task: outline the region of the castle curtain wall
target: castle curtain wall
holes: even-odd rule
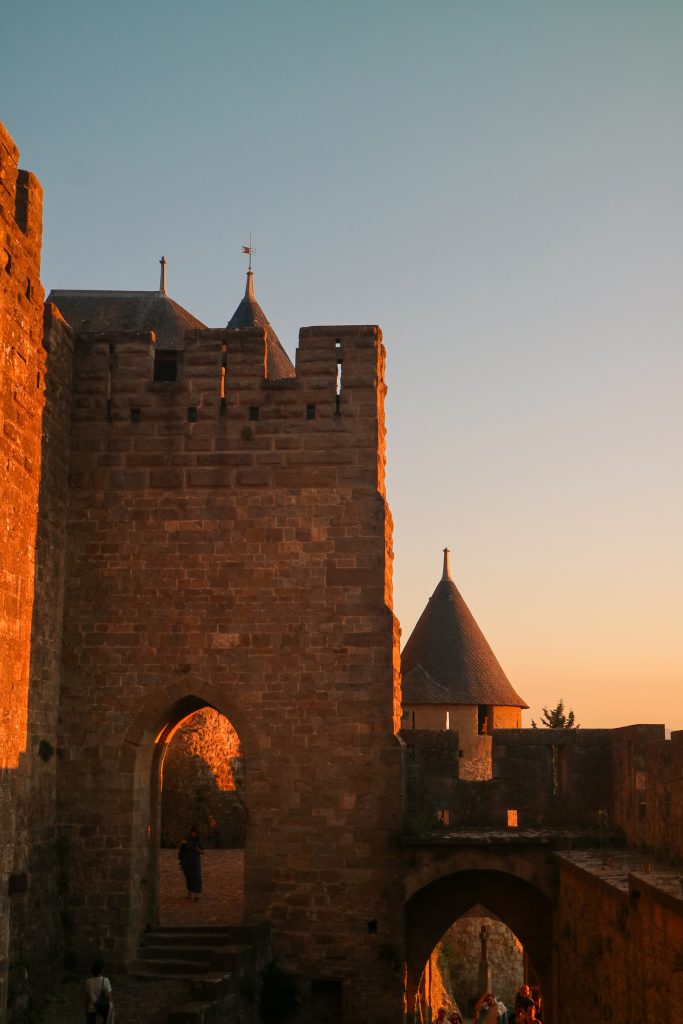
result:
[[[80,887],[71,886],[72,949],[82,959],[100,945],[112,959],[127,959],[150,914],[146,827],[153,830],[154,732],[187,694],[229,716],[244,746],[248,816],[245,901],[248,915],[272,920],[276,950],[292,967],[312,977],[338,978],[355,1009],[385,1006],[388,1021],[400,1011],[401,973],[385,950],[400,933],[401,895],[395,848],[389,840],[400,826],[400,755],[394,732],[398,724],[397,629],[391,610],[391,521],[384,494],[383,348],[377,328],[308,328],[301,332],[296,380],[266,381],[267,352],[263,330],[200,331],[187,334],[182,383],[153,385],[153,336],[80,337],[77,344],[72,448],[61,744],[68,753],[61,772],[60,813],[70,845],[67,868]],[[337,395],[338,363],[343,360],[343,390]]]
[[[45,399],[45,354],[41,343],[43,332],[43,292],[39,277],[42,228],[42,189],[33,175],[18,168],[19,152],[4,127],[0,125],[0,495],[2,506],[0,540],[0,1020],[5,1020],[8,987],[20,1005],[28,1004],[30,987],[42,983],[59,948],[59,917],[55,897],[56,884],[55,808],[54,797],[56,769],[55,745],[58,681],[53,665],[44,665],[31,645],[32,632],[51,632],[50,615],[39,616],[38,608],[43,588],[54,594],[54,579],[39,535],[38,505],[49,486],[41,444],[48,424],[58,429],[59,416],[42,418]],[[39,924],[37,910],[46,898],[54,897]]]

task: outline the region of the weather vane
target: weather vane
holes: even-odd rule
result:
[[[252,255],[256,254],[256,250],[253,249],[251,244],[252,240],[251,233],[250,231],[249,241],[249,245],[243,245],[242,250],[243,254],[248,254],[249,258],[248,271],[251,272],[252,268]]]

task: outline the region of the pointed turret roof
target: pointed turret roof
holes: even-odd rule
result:
[[[295,369],[261,307],[255,298],[253,284],[253,272],[250,268],[247,272],[247,282],[244,296],[227,325],[230,328],[238,328],[261,327],[266,331],[266,341],[268,352],[268,379],[274,380],[295,377]]]
[[[512,687],[450,575],[448,549],[444,549],[443,575],[408,640],[402,654],[403,704],[481,704],[524,708],[528,706]]]

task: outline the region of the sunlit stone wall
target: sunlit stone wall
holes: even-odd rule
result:
[[[235,848],[244,846],[246,831],[245,783],[244,764],[238,736],[228,719],[209,708],[194,714],[181,725],[173,736],[164,759],[162,776],[161,842],[163,846],[176,846],[187,833],[190,826],[196,825],[205,844],[217,848]]]
[[[6,1012],[8,974],[11,957],[9,934],[12,900],[25,891],[29,883],[21,851],[17,852],[18,833],[16,826],[17,796],[24,791],[30,769],[27,730],[37,511],[41,463],[41,421],[44,398],[44,358],[41,344],[43,292],[39,277],[42,228],[42,189],[33,175],[18,168],[19,152],[4,126],[0,125],[0,505],[2,512],[0,523],[0,1020]]]

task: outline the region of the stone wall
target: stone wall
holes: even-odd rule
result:
[[[622,876],[608,864],[604,869],[573,863],[567,856],[560,859],[560,886],[558,904],[558,942],[557,961],[560,997],[557,1013],[558,1024],[570,1024],[581,1019],[594,1019],[622,1024],[640,1024],[644,1021],[674,1021],[677,1017],[683,990],[683,897],[680,891],[667,893],[641,874],[630,873]]]
[[[132,959],[138,936],[154,917],[155,851],[158,844],[158,750],[163,739],[190,712],[208,706],[227,716],[238,731],[244,754],[249,823],[245,856],[246,916],[270,918],[276,951],[290,967],[309,977],[340,980],[344,1004],[366,1019],[394,1021],[401,1000],[401,885],[393,841],[401,822],[400,750],[394,735],[399,715],[397,627],[391,611],[391,521],[384,495],[384,351],[377,327],[302,329],[294,381],[267,381],[265,333],[256,329],[189,332],[184,353],[184,380],[176,384],[152,384],[153,336],[78,337],[73,411],[62,703],[60,816],[69,848],[66,862],[75,955],[82,964],[101,948],[112,962]],[[344,386],[336,394],[340,360]]]
[[[70,333],[54,306],[45,309],[43,343],[46,354],[45,391],[46,401],[42,426],[42,450],[38,523],[35,550],[35,597],[33,605],[27,752],[24,761],[23,784],[16,814],[15,869],[27,877],[26,890],[16,893],[11,902],[11,952],[18,980],[25,978],[35,998],[48,991],[63,957],[63,925],[59,873],[60,847],[56,821],[58,768],[61,753],[58,747],[58,728],[61,642],[63,611],[65,536],[71,385],[73,351]],[[23,1020],[21,999],[11,1007],[10,1020]]]
[[[445,818],[451,827],[507,828],[509,811],[516,812],[517,828],[528,828],[561,826],[600,829],[604,822],[614,822],[616,815],[613,811],[613,762],[610,730],[510,730],[495,730],[493,737],[481,737],[492,742],[492,778],[464,779],[458,733],[406,730],[400,733],[406,748],[406,817],[424,823]]]
[[[0,497],[3,513],[0,534],[0,1020],[5,1019],[10,961],[14,988],[23,1000],[25,965],[17,963],[10,945],[10,920],[13,901],[23,896],[29,886],[24,839],[17,825],[17,810],[23,805],[30,782],[36,752],[29,747],[29,682],[38,496],[41,467],[41,423],[44,400],[44,354],[41,346],[43,293],[39,275],[42,228],[42,190],[34,175],[18,168],[19,152],[4,126],[0,125]]]
[[[225,717],[208,708],[193,714],[173,735],[164,758],[162,769],[161,826],[161,846],[177,846],[193,824],[199,828],[201,838],[207,844],[216,848],[244,847],[246,832],[246,815],[244,762],[237,732]]]
[[[673,733],[670,740],[665,739],[663,725],[637,725],[612,731],[613,769],[615,781],[614,818],[616,825],[623,830],[629,844],[659,852],[683,867],[683,731]]]

